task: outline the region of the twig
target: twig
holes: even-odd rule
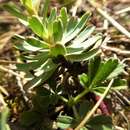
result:
[[[6,90],[3,86],[0,86],[0,93],[2,93],[6,95],[7,96],[9,96],[8,92]]]
[[[23,96],[25,102],[27,102],[29,100],[27,96],[25,91],[24,91],[22,82],[20,77],[16,76],[17,81],[17,85],[18,85]]]
[[[118,126],[114,126],[116,130],[123,130],[125,129]]]
[[[119,113],[121,114],[127,123],[128,127],[128,130],[130,130],[130,124],[128,118],[125,116],[124,111],[120,111]]]
[[[19,64],[21,62],[14,61],[2,60],[0,60],[0,64]]]
[[[116,90],[113,90],[118,96],[130,106],[130,102],[123,94]]]
[[[129,56],[130,55],[130,51],[118,49],[118,48],[108,46],[104,45],[102,45],[101,48],[107,50],[115,52],[118,54],[124,55],[127,56],[125,55]]]
[[[115,12],[116,15],[128,12],[130,12],[130,7],[126,7],[128,8],[125,8]]]
[[[121,62],[123,63],[127,61],[130,61],[130,58],[124,58]]]
[[[76,16],[77,9],[78,9],[82,2],[82,0],[77,0],[75,4],[72,8],[71,10],[72,12],[72,16]]]
[[[81,122],[74,130],[80,130],[80,128],[84,127],[84,126],[88,121],[90,118],[94,113],[101,103],[107,94],[111,87],[113,83],[114,79],[112,79],[109,84],[105,91],[101,97],[92,109],[89,113],[87,113],[85,117]]]
[[[99,9],[99,5],[92,0],[87,0],[90,4],[92,6],[105,18],[116,28],[122,33],[128,37],[129,39],[130,37],[130,32],[128,31],[121,25],[113,18],[106,12],[100,8]]]
[[[1,70],[5,72],[9,73],[13,75],[21,78],[24,79],[24,77],[15,72],[10,69],[6,68],[1,65],[0,66],[0,70]]]

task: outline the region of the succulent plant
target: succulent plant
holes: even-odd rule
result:
[[[125,65],[116,58],[109,58],[105,60],[99,55],[100,51],[100,47],[102,43],[103,39],[102,34],[94,34],[95,27],[90,25],[88,21],[91,15],[88,11],[80,18],[72,17],[67,14],[67,10],[63,7],[59,12],[54,7],[49,13],[49,15],[47,15],[48,10],[47,10],[50,0],[46,0],[43,11],[43,16],[39,15],[38,9],[39,5],[39,2],[30,0],[21,0],[21,2],[27,10],[23,13],[21,13],[21,10],[12,3],[4,6],[6,9],[19,18],[19,20],[31,30],[32,30],[31,36],[24,37],[16,34],[16,36],[21,44],[15,44],[15,47],[21,51],[21,57],[24,62],[16,65],[18,70],[25,71],[26,77],[29,77],[29,81],[24,85],[24,89],[28,90],[28,89],[36,87],[35,92],[32,99],[32,107],[30,111],[23,112],[21,119],[22,119],[21,124],[26,127],[34,125],[40,127],[41,119],[47,115],[52,116],[49,112],[62,102],[64,106],[66,106],[73,111],[72,117],[68,116],[66,110],[64,115],[59,115],[57,119],[57,126],[62,129],[74,128],[82,119],[89,111],[93,111],[93,102],[87,99],[87,94],[91,94],[95,96],[101,96],[105,93],[107,94],[108,90],[117,89],[115,90],[125,89],[127,86],[126,80],[121,79],[119,76],[124,70]],[[82,129],[86,129],[90,128],[99,130],[104,129],[112,130],[112,121],[110,117],[104,116],[100,116],[95,116],[90,119]],[[112,86],[108,84],[111,79],[112,83]],[[78,73],[74,70],[79,71],[83,69],[84,70]],[[95,125],[95,122],[98,122],[98,125]],[[59,73],[60,69],[62,72]],[[58,77],[60,79],[57,81]],[[76,89],[72,87],[77,87]],[[41,85],[44,84],[44,87]]]
[[[27,53],[29,53],[29,56],[26,56],[26,63],[20,64],[17,65],[18,68],[24,70],[29,71],[33,70],[34,71],[34,75],[32,79],[27,83],[25,88],[30,86],[35,87],[35,86],[40,84],[47,80],[61,63],[59,62],[54,62],[56,61],[61,57],[62,57],[67,61],[72,62],[70,63],[84,61],[88,60],[98,54],[100,49],[99,48],[102,42],[102,37],[100,34],[92,35],[93,31],[94,31],[95,27],[88,25],[87,24],[88,21],[90,16],[90,13],[86,13],[79,19],[72,17],[68,16],[66,8],[62,8],[59,15],[57,17],[57,13],[56,8],[53,8],[50,13],[49,17],[44,18],[44,19],[36,15],[29,16],[28,19],[27,23],[29,28],[33,31],[36,36],[34,37],[26,37],[16,36],[18,37],[24,42],[21,44],[16,45],[17,48]]]

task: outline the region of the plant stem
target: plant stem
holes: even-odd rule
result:
[[[78,120],[80,117],[74,104],[72,107],[75,118]]]
[[[102,96],[95,105],[89,113],[87,113],[85,117],[81,122],[74,130],[80,130],[80,128],[84,127],[84,126],[88,121],[94,113],[101,103],[107,94],[113,83],[114,79],[112,79],[109,84]]]
[[[78,102],[80,98],[81,98],[89,92],[90,90],[88,88],[86,89],[74,98],[74,102]]]
[[[60,99],[66,103],[68,102],[68,99],[64,98],[66,97],[60,96],[59,97]]]

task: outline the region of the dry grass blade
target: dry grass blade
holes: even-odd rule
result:
[[[128,8],[125,8],[115,12],[116,15],[118,15],[123,13],[130,12],[130,7],[126,7]]]
[[[106,12],[100,8],[99,9],[99,5],[92,0],[88,0],[88,1],[100,14],[105,18],[117,29],[122,33],[129,38],[130,38],[130,32],[127,30],[121,25],[112,17]]]
[[[5,87],[0,86],[0,92],[6,95],[6,96],[10,95],[8,93],[4,88]]]
[[[12,70],[2,66],[1,64],[0,66],[0,70],[1,70],[5,72],[9,73],[15,76],[19,77],[23,79],[24,77],[20,75]]]
[[[108,46],[104,45],[102,45],[101,48],[105,50],[111,51],[116,53],[119,54],[126,56],[126,55],[129,56],[130,56],[130,51],[118,49],[118,48]]]

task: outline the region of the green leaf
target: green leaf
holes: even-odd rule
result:
[[[60,41],[61,41],[63,34],[63,26],[61,20],[57,20],[53,22],[53,37],[55,42]]]
[[[104,63],[101,63],[95,76],[92,82],[91,87],[94,87],[92,86],[97,85],[103,81],[107,79],[107,78],[115,69],[118,65],[118,61],[115,59],[110,59]]]
[[[77,25],[75,27],[73,31],[73,32],[66,34],[68,35],[63,38],[63,43],[66,43],[71,40],[75,37],[76,37],[76,36],[84,27],[90,16],[90,13],[85,13],[81,18]]]
[[[48,19],[49,22],[53,22],[56,18],[57,14],[57,8],[52,8],[50,14],[50,15]]]
[[[27,127],[39,122],[41,119],[40,120],[41,116],[39,113],[38,113],[34,111],[26,111],[22,113],[21,118],[21,125]]]
[[[27,51],[28,51],[31,52],[29,51],[35,52],[41,50],[43,48],[39,47],[33,46],[28,43],[25,41],[21,44],[15,44],[15,47],[20,50]]]
[[[88,79],[88,75],[84,73],[78,76],[80,83],[83,87],[87,87]]]
[[[36,55],[31,56],[31,54],[29,58],[29,56],[25,56],[26,59],[35,60],[37,60],[41,62],[41,61],[44,61],[45,63],[46,60],[49,56],[49,50],[45,50],[47,49],[43,50],[44,51],[40,50],[42,51]],[[42,62],[42,63],[43,63],[43,62]]]
[[[90,84],[95,76],[97,72],[100,65],[101,60],[100,56],[97,56],[89,60],[88,66],[88,70],[89,84]]]
[[[111,79],[118,76],[120,74],[124,71],[124,69],[125,65],[122,63],[118,63],[117,67],[115,69],[107,78],[107,79]]]
[[[91,119],[90,120],[87,124],[87,126],[86,124],[87,128],[93,129],[96,130],[112,130],[112,125],[113,127],[112,122],[112,121],[111,117],[107,116],[106,116],[100,115],[102,116],[96,116]]]
[[[111,89],[117,90],[126,89],[128,88],[127,80],[123,79],[116,78],[118,79],[115,79]]]
[[[100,44],[101,46],[102,41],[102,37],[100,35],[96,35],[94,36],[93,36],[87,40],[81,43],[81,45],[83,48],[85,50],[89,48],[94,45],[93,49],[94,48],[99,48]]]
[[[91,91],[97,95],[102,96],[102,95],[106,89],[108,87],[106,86],[96,86],[94,87],[93,87]],[[111,88],[112,88],[112,87],[111,86]]]
[[[87,113],[92,109],[93,105],[93,103],[89,101],[86,100],[81,103],[80,104],[79,110],[79,114],[81,118],[82,119],[86,114]]]
[[[64,32],[64,37],[66,37],[74,31],[76,24],[77,26],[78,20],[76,17],[71,17],[68,22],[67,24],[67,28],[65,34]]]
[[[26,41],[29,45],[43,49],[48,49],[49,47],[47,43],[45,42],[32,37],[33,38],[27,38]]]
[[[40,86],[35,89],[37,94],[37,95],[42,96],[47,96],[51,95],[51,91],[47,88],[44,87],[44,86]],[[34,97],[35,97],[35,96],[34,95]]]
[[[48,11],[49,3],[50,5],[50,0],[45,0],[43,11],[43,21],[46,19]]]
[[[6,107],[5,106],[2,110],[2,112],[0,114],[0,130],[10,130],[9,126],[7,124],[7,120],[9,112],[9,109]]]
[[[70,47],[77,48],[82,48],[84,51],[98,42],[102,37],[98,35],[94,36],[85,41],[81,43],[80,42],[74,43],[71,44]],[[100,46],[101,44],[102,40],[101,42],[100,40]]]
[[[99,53],[99,49],[94,49],[87,52],[84,52],[80,54],[78,54],[66,55],[66,59],[72,62],[76,62],[77,60],[77,62],[81,61],[85,61],[90,59],[97,55]]]
[[[55,8],[54,7],[51,11],[50,15],[48,19],[48,23],[47,27],[48,29],[48,34],[50,38],[52,38],[53,32],[53,23],[56,19],[57,13],[57,9]],[[52,39],[52,41],[53,41],[53,40]]]
[[[83,48],[78,48],[66,47],[67,54],[71,55],[74,54],[79,54],[84,51]]]
[[[68,20],[67,22],[68,19],[67,10],[65,7],[62,7],[60,11],[60,17],[62,21],[63,25],[64,30],[65,29],[67,25]]]
[[[127,81],[123,79],[118,79],[120,78],[116,79],[115,79],[113,84],[111,88],[111,90],[116,90],[127,89],[127,85],[128,87],[127,82]],[[91,91],[95,93],[97,95],[102,96],[102,95],[106,89],[107,88],[107,84],[107,83],[103,85],[105,86],[97,86],[93,87]]]
[[[22,4],[27,6],[31,8],[33,8],[33,5],[32,0],[20,0]]]
[[[58,128],[63,129],[71,128],[74,121],[74,119],[72,117],[68,116],[64,116],[60,115],[57,119],[57,124]]]
[[[66,53],[66,48],[61,44],[56,44],[55,46],[50,49],[50,54],[55,57],[57,57],[59,55],[65,55]]]
[[[38,76],[39,76],[43,73],[50,71],[57,67],[57,65],[53,63],[52,59],[48,59],[47,61],[38,68],[34,71],[36,71],[35,75]]]
[[[95,27],[86,27],[76,38],[73,42],[73,44],[79,44],[86,40],[93,32],[95,29]]]
[[[46,96],[41,96],[37,94],[37,95],[34,96],[32,100],[34,106],[33,110],[37,111],[44,114],[44,113],[48,111],[48,107],[51,105],[55,105],[57,102],[57,98],[58,100],[57,95],[51,94],[50,94]]]
[[[5,9],[6,10],[12,14],[13,15],[25,21],[27,21],[27,16],[25,16],[22,12],[14,3],[10,2],[11,3],[5,4],[3,6]]]
[[[30,13],[32,15],[36,13],[35,10],[35,8],[33,6],[33,1],[31,0],[20,0],[21,2],[26,8],[29,14]]]
[[[31,57],[29,57],[29,60],[31,60],[27,63],[22,63],[16,64],[16,70],[25,71],[26,71],[26,73],[31,70],[34,70],[38,68],[43,64],[44,64],[44,63],[48,58],[48,52],[41,52],[43,53],[39,53],[38,55]],[[26,58],[25,56],[25,60],[28,60],[27,56]]]
[[[37,15],[40,9],[41,0],[34,0],[32,1],[33,3],[33,7],[36,11],[37,13]]]
[[[55,68],[52,70],[44,73],[43,71],[43,74],[39,75],[41,76],[35,77],[31,80],[27,82],[24,86],[24,88],[26,91],[30,88],[33,88],[42,84],[48,79],[49,79],[54,72],[56,68]]]
[[[41,20],[38,16],[33,16],[29,18],[29,26],[35,34],[37,34],[39,37],[47,39],[46,38],[48,37],[47,34],[46,30],[45,25],[44,26]]]
[[[24,71],[28,71],[36,69],[38,66],[38,62],[31,62],[29,63],[24,63],[16,64],[16,68],[17,66],[16,70]]]

